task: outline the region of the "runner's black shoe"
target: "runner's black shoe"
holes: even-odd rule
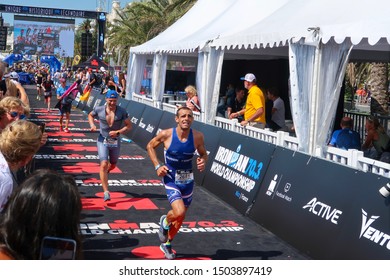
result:
[[[160,242],[164,243],[167,242],[168,238],[168,232],[169,228],[167,229],[164,228],[163,224],[164,224],[163,222],[166,217],[166,215],[162,215],[160,219],[160,227],[158,233],[158,237],[159,235]]]
[[[166,259],[172,260],[175,259],[176,256],[172,249],[171,245],[169,244],[170,245],[163,243],[160,245],[160,249],[164,254]]]

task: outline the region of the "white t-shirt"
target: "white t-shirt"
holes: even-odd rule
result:
[[[276,110],[272,115],[272,121],[273,121],[282,128],[285,126],[285,108],[283,100],[279,97],[277,99],[273,101],[273,108],[277,109]]]
[[[0,153],[0,212],[2,211],[11,194],[12,194],[13,188],[13,178],[7,162],[1,152]]]

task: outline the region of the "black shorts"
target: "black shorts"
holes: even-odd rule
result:
[[[61,104],[60,110],[61,114],[70,113],[71,113],[71,110],[72,104]]]

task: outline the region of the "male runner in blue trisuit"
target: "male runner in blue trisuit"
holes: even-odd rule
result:
[[[160,218],[160,224],[159,237],[161,242],[160,249],[164,252],[166,259],[174,259],[176,254],[172,251],[171,242],[179,230],[184,220],[186,212],[191,203],[194,183],[194,176],[192,170],[192,159],[196,150],[200,156],[197,159],[197,170],[204,171],[207,158],[207,152],[204,145],[204,137],[201,132],[191,129],[191,125],[193,121],[193,112],[187,107],[180,107],[177,110],[175,119],[178,127],[163,130],[147,144],[147,150],[151,160],[153,163],[158,176],[163,177],[163,181],[166,190],[167,196],[172,208],[168,213]],[[155,149],[162,144],[164,145],[165,164],[159,163]]]

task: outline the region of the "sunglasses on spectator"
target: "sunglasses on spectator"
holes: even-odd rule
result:
[[[8,112],[11,117],[14,118],[18,117],[19,115],[19,119],[25,119],[26,117],[27,116],[23,114],[19,114],[19,113],[15,111],[11,111],[13,112]]]

